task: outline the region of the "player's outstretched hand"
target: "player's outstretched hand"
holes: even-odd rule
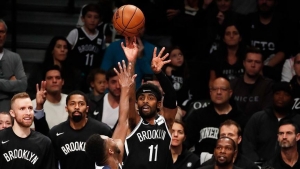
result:
[[[162,48],[158,55],[156,55],[157,51],[157,48],[155,47],[153,52],[153,56],[151,64],[152,71],[156,74],[160,73],[163,66],[171,61],[172,60],[165,60],[168,56],[169,54],[168,53],[166,54],[162,57],[161,57],[165,49],[165,47]]]
[[[134,81],[137,75],[136,74],[132,75],[131,76],[130,70],[131,72],[131,64],[129,61],[128,66],[127,68],[124,60],[122,60],[122,66],[120,62],[118,62],[119,69],[119,73],[114,67],[114,70],[116,73],[119,79],[119,83],[121,87],[129,87],[133,85],[134,83]]]
[[[125,37],[125,46],[123,42],[121,42],[121,46],[123,50],[128,61],[129,62],[135,62],[137,58],[138,54],[139,51],[138,46],[136,42],[136,37]]]
[[[41,84],[39,88],[39,84],[36,84],[36,105],[37,105],[36,109],[38,110],[43,109],[43,104],[45,103],[46,99],[47,92],[46,89],[46,81],[41,81]]]

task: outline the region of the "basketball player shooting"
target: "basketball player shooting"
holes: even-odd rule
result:
[[[130,110],[128,118],[130,132],[125,141],[124,168],[127,169],[131,168],[156,169],[165,169],[172,168],[173,164],[170,149],[171,135],[169,131],[174,121],[177,110],[176,101],[176,93],[169,80],[161,70],[164,65],[170,62],[170,60],[164,60],[168,57],[168,53],[162,57],[165,48],[162,49],[157,56],[157,50],[155,47],[153,54],[153,58],[151,64],[152,69],[161,85],[165,94],[164,99],[164,107],[162,107],[163,111],[159,111],[162,101],[162,94],[157,86],[150,84],[143,84],[135,93],[137,94],[131,96],[131,100],[136,99],[138,113],[133,109]],[[136,37],[130,39],[134,41],[127,40],[130,38],[125,39],[126,46],[122,43],[121,45],[129,62],[134,63],[136,62],[138,49],[136,42]],[[134,106],[130,105],[131,109]]]

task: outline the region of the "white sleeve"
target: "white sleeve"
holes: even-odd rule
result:
[[[286,59],[282,69],[282,73],[281,74],[282,76],[281,81],[291,82],[289,81],[292,79],[293,75],[293,71],[294,71],[292,62],[293,58],[289,58],[291,59]]]
[[[73,50],[73,48],[77,42],[78,36],[78,30],[77,29],[73,29],[68,35],[66,38],[71,45],[72,47]]]

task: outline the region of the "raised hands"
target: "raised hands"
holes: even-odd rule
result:
[[[43,104],[45,103],[46,99],[47,92],[46,91],[46,81],[41,81],[41,85],[39,89],[39,84],[36,84],[36,106],[37,104],[36,110],[40,110],[43,109]]]
[[[129,61],[128,66],[127,68],[124,60],[122,60],[122,65],[122,67],[120,62],[118,62],[119,69],[119,73],[114,67],[114,70],[119,78],[119,83],[121,87],[129,87],[133,85],[134,83],[134,81],[137,75],[136,74],[132,76],[130,72],[131,72],[131,64]]]
[[[169,54],[168,53],[166,54],[162,57],[161,57],[165,49],[165,47],[162,48],[158,55],[156,55],[157,51],[157,49],[155,46],[153,53],[153,58],[151,64],[152,71],[156,74],[160,73],[163,66],[171,61],[172,60],[166,60],[165,62],[165,60],[168,56]]]
[[[136,42],[136,37],[125,37],[125,46],[123,42],[122,41],[121,46],[123,50],[128,61],[129,62],[135,62],[137,58],[138,54],[139,51],[138,46]]]

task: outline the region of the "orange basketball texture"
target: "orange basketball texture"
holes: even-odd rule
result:
[[[136,36],[138,36],[141,31],[144,27],[145,23],[145,20],[143,12],[140,9],[133,5],[125,5],[118,8],[118,9],[114,14],[113,19],[113,23],[114,27],[119,34],[125,36],[131,37]]]

